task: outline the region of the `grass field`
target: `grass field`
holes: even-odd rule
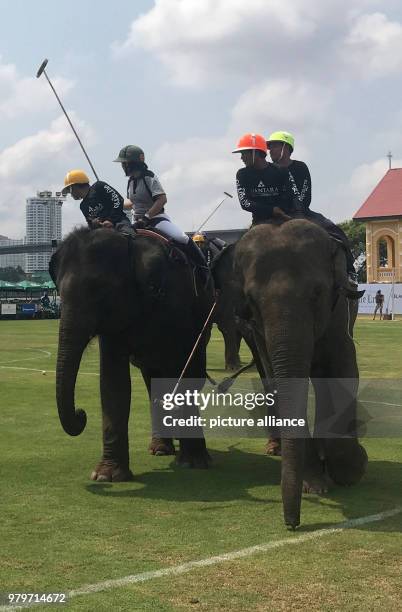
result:
[[[78,380],[77,405],[87,410],[88,426],[79,438],[70,438],[61,430],[55,406],[55,367],[58,321],[0,322],[0,447],[1,519],[0,592],[63,592],[139,573],[165,568],[257,545],[285,540],[280,547],[243,558],[196,568],[187,573],[151,579],[72,598],[64,608],[79,611],[142,610],[146,611],[205,610],[241,611],[296,610],[402,610],[402,514],[288,546],[287,540],[352,519],[402,507],[402,438],[366,439],[364,443],[369,455],[369,469],[363,481],[354,488],[335,488],[324,497],[303,496],[302,527],[295,534],[287,532],[283,525],[280,494],[280,459],[263,456],[263,439],[211,439],[208,445],[214,461],[211,471],[183,471],[175,467],[171,457],[153,457],[148,454],[149,418],[145,390],[137,370],[133,370],[133,408],[130,422],[131,464],[135,477],[134,483],[96,484],[87,479],[100,454],[100,421],[97,344],[93,343],[85,353]],[[402,379],[402,322],[374,322],[364,319],[357,322],[356,337],[361,377]],[[223,344],[216,330],[209,345],[208,370],[218,379],[223,378]],[[47,610],[59,608],[48,604],[34,609]]]

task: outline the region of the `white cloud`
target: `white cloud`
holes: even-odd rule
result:
[[[318,125],[323,121],[327,120],[331,98],[330,89],[321,87],[313,82],[306,80],[294,80],[286,78],[263,82],[253,87],[243,93],[237,101],[232,111],[231,131],[241,129],[241,126],[248,126],[249,131],[255,131],[265,133],[274,129],[285,129],[289,131],[296,130],[300,132]]]
[[[342,52],[345,62],[352,63],[363,77],[379,77],[399,72],[402,67],[402,23],[389,20],[384,13],[376,13],[360,15],[354,22],[349,34],[346,39]]]
[[[313,19],[300,0],[294,0],[287,5],[279,0],[249,0],[245,2],[241,0],[185,0],[156,0],[155,5],[149,12],[139,17],[132,23],[128,37],[123,43],[115,43],[113,47],[116,55],[121,56],[139,47],[154,53],[167,68],[177,82],[183,85],[192,86],[216,80],[222,74],[229,75],[248,74],[256,68],[263,70],[272,59],[266,53],[271,41],[283,37],[304,41],[314,30],[316,26]]]
[[[385,4],[385,0],[289,0],[214,0],[156,0],[153,8],[133,21],[126,40],[112,45],[115,56],[120,57],[142,48],[155,55],[166,68],[176,83],[190,87],[211,84],[215,86],[227,83],[229,77],[239,83],[243,80],[266,78],[267,72],[272,77],[287,74],[314,73],[320,65],[327,64],[328,69],[333,67],[333,60],[338,45],[331,45],[332,40],[342,40],[346,35],[351,17],[358,15],[367,7]]]
[[[235,178],[236,170],[242,165],[239,156],[232,155],[233,143],[229,137],[221,139],[189,139],[180,143],[166,143],[161,146],[153,157],[151,167],[158,175],[167,193],[168,199],[167,212],[176,223],[184,230],[188,231],[197,229],[224,197],[224,190],[230,193],[235,197],[226,200],[203,229],[209,229],[227,227],[246,227],[250,220],[250,216],[242,211],[238,202],[235,190]]]
[[[72,160],[79,158],[78,145],[63,114],[51,123],[50,127],[35,134],[24,138],[0,152],[0,218],[1,234],[7,235],[12,238],[25,236],[25,201],[27,197],[35,195],[37,191],[48,190],[59,191],[63,184],[63,179],[66,172],[73,165]],[[63,214],[63,226],[65,231],[75,223],[82,223],[81,214],[76,205],[72,208],[66,204]],[[69,114],[86,141],[90,143],[94,140],[91,129],[76,117],[73,112]]]
[[[46,84],[44,75],[39,79],[32,77],[22,77],[18,73],[15,65],[3,63],[0,55],[0,121],[7,121],[23,114],[43,113],[43,111],[57,106],[57,102],[47,83]],[[73,82],[63,78],[55,77],[52,82],[58,94],[62,97],[74,87]]]

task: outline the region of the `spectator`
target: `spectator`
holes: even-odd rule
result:
[[[49,299],[47,291],[46,290],[40,299],[41,304],[43,309],[47,310],[50,306],[50,299]]]
[[[373,320],[375,320],[377,311],[379,310],[380,315],[379,319],[381,320],[383,315],[383,310],[384,296],[381,291],[382,290],[378,290],[375,297],[375,304],[376,302],[374,313]]]

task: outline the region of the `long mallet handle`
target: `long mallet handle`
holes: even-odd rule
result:
[[[207,318],[201,331],[187,360],[185,365],[175,386],[172,393],[172,400],[173,400],[177,391],[179,385],[184,375],[197,347],[204,332],[213,313],[216,306],[216,300],[212,306]]]
[[[220,206],[224,203],[229,196],[229,198],[233,198],[233,196],[229,193],[224,191],[225,197],[214,209],[201,225],[195,233],[199,233],[201,230],[212,216],[213,216]]]
[[[47,74],[45,69],[48,63],[48,59],[45,59],[42,63],[37,72],[36,77],[39,78],[43,73],[57,100],[72,129],[85,156],[97,180],[100,180],[91,161],[71,121],[57,93]]]

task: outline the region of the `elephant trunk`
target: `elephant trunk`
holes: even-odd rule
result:
[[[305,438],[308,434],[307,413],[308,386],[313,348],[313,331],[308,324],[308,317],[304,318],[303,325],[296,325],[294,319],[281,317],[278,325],[266,327],[266,340],[276,386],[278,392],[279,416],[283,419],[304,419],[305,426],[283,426],[281,432],[282,477],[281,481],[283,506],[285,525],[294,530],[300,523],[300,512],[303,481]]]
[[[59,417],[62,426],[66,433],[72,436],[76,436],[83,432],[86,425],[86,413],[80,409],[75,409],[74,397],[75,391],[75,385],[79,367],[83,352],[89,341],[89,334],[85,334],[83,331],[77,332],[77,322],[72,320],[72,316],[65,311],[63,311],[60,324],[59,337],[59,343],[56,374],[56,394]]]

